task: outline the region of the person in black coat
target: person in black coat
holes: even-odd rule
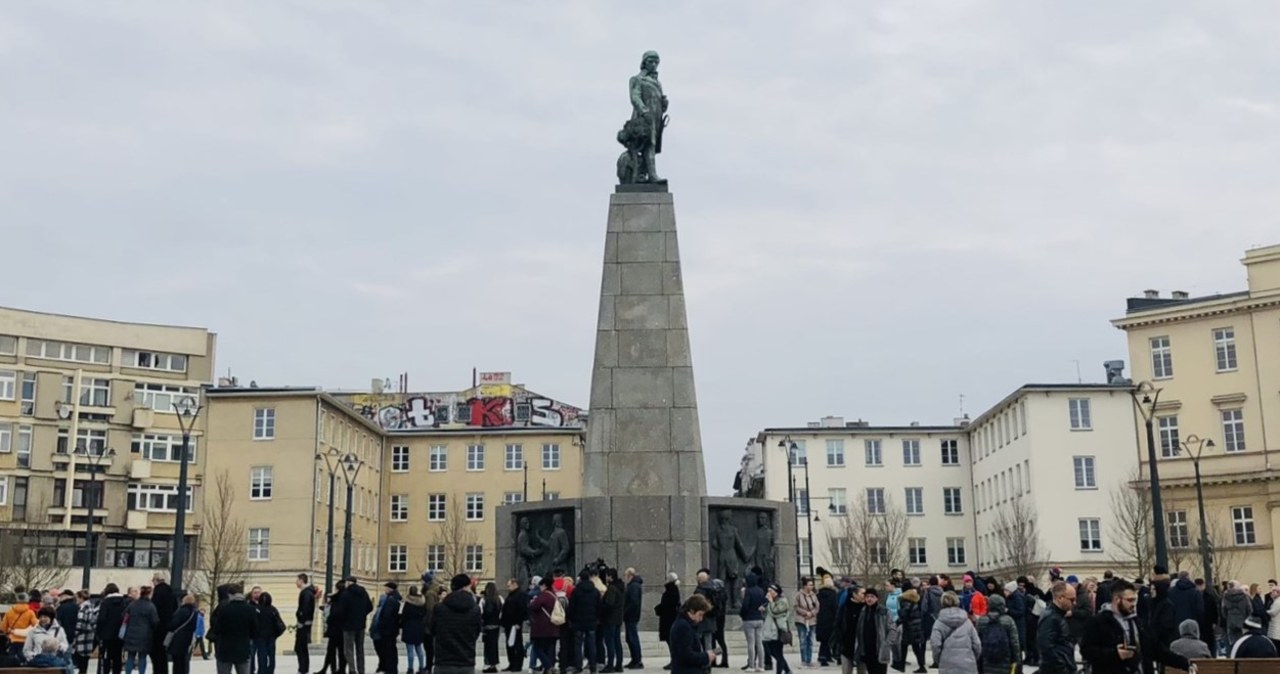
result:
[[[427,612],[425,598],[416,586],[411,586],[401,606],[401,612],[399,616],[400,638],[405,645],[407,662],[406,674],[419,674],[427,669],[425,649],[426,618]],[[415,669],[415,664],[420,666]]]
[[[173,674],[189,674],[193,642],[198,619],[197,615],[198,609],[197,600],[194,594],[186,593],[180,606],[167,625],[164,625],[166,633],[172,633],[172,638],[166,650],[173,663]]]
[[[274,606],[272,594],[263,591],[259,596],[256,619],[257,623],[257,637],[255,641],[256,665],[256,674],[275,674],[276,662],[276,641],[287,630],[278,609]]]
[[[398,619],[401,602],[397,583],[393,581],[384,584],[384,594],[380,600],[370,628],[370,637],[374,645],[378,664],[376,671],[382,674],[395,674],[398,670],[398,650],[396,646],[396,638],[399,634]]]
[[[298,671],[302,674],[307,674],[310,670],[309,648],[313,629],[316,607],[319,591],[314,585],[310,584],[308,574],[301,573],[296,576],[295,585],[299,590],[295,615],[296,627],[295,631],[294,650],[298,665]]]
[[[476,643],[480,636],[482,625],[481,610],[475,597],[470,588],[470,578],[464,574],[457,574],[450,581],[451,592],[434,608],[433,617],[435,656],[433,674],[471,674],[475,672]]]
[[[582,671],[584,664],[592,674],[597,674],[599,661],[596,645],[596,631],[598,626],[601,596],[588,573],[584,571],[570,596],[566,614],[567,622],[571,627],[575,638],[573,660],[575,669]]]
[[[1112,600],[1109,604],[1099,606],[1097,613],[1086,622],[1080,643],[1081,653],[1085,661],[1091,664],[1094,674],[1127,674],[1138,671],[1153,674],[1155,662],[1184,670],[1188,669],[1190,664],[1186,658],[1170,650],[1167,644],[1155,638],[1150,630],[1139,623],[1136,612],[1137,591],[1135,586],[1126,580],[1114,580],[1110,588]]]
[[[208,637],[215,645],[215,659],[220,665],[219,670],[234,668],[236,674],[248,674],[251,654],[251,642],[258,637],[257,609],[245,600],[243,583],[236,583],[228,586],[229,598],[215,608],[210,618]]]
[[[825,667],[832,661],[832,655],[830,649],[830,641],[838,607],[838,593],[828,577],[824,577],[824,581],[817,593],[819,608],[815,628],[815,637],[819,644],[819,665]]]
[[[333,592],[327,598],[327,606],[324,621],[324,635],[327,642],[325,659],[319,674],[347,674],[347,665],[343,643],[342,617],[338,609],[338,600],[345,587],[345,581],[339,580],[335,585]]]
[[[103,674],[120,674],[123,670],[123,641],[119,633],[126,607],[126,603],[116,584],[108,582],[102,593],[96,630],[96,636],[103,652]]]
[[[669,573],[660,601],[654,608],[654,612],[658,619],[658,630],[660,642],[669,643],[670,632],[679,613],[680,603],[680,595],[678,585],[678,576],[674,573]]]
[[[607,588],[601,600],[598,627],[600,637],[597,641],[598,646],[603,645],[603,660],[605,665],[602,672],[610,674],[622,671],[621,630],[625,610],[626,590],[621,580],[616,575],[616,570],[608,569],[605,573]],[[599,647],[596,653],[600,654]]]
[[[63,590],[59,598],[59,603],[56,609],[56,620],[63,629],[69,644],[74,644],[79,607],[75,594],[68,590]]]
[[[672,626],[669,638],[669,643],[672,657],[671,674],[703,674],[717,656],[716,652],[704,650],[696,626],[712,608],[710,603],[704,596],[695,594],[689,597],[679,609],[679,614]]]
[[[506,651],[508,666],[502,671],[521,672],[523,668],[525,650],[522,632],[523,623],[528,619],[528,596],[516,579],[510,579],[507,583],[508,594],[502,608],[499,622],[506,645]]]
[[[178,601],[172,588],[166,581],[165,575],[161,572],[153,574],[151,600],[155,607],[159,617],[161,628],[156,630],[153,635],[153,646],[150,653],[151,669],[151,674],[168,674],[168,651],[163,642],[168,631],[164,628],[169,625],[178,608]]]
[[[630,669],[643,669],[641,646],[638,630],[638,624],[641,618],[643,598],[643,578],[637,575],[634,568],[627,568],[623,573],[623,580],[626,584],[626,593],[624,613],[624,624],[629,658],[625,668]]]
[[[337,609],[340,614],[344,653],[348,666],[348,674],[365,674],[364,642],[368,616],[373,610],[373,604],[367,591],[353,575],[345,578],[346,585],[337,602]]]

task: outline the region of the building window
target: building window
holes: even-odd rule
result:
[[[958,441],[954,439],[941,440],[941,463],[945,466],[956,466],[960,465],[958,449]]]
[[[13,489],[13,510],[12,517],[13,521],[22,521],[26,519],[26,507],[28,491],[28,477],[15,477]]]
[[[269,561],[270,528],[250,528],[248,532],[248,561]]]
[[[881,440],[865,440],[864,445],[865,465],[870,466],[881,466],[883,462],[882,451],[882,445]]]
[[[273,466],[256,466],[251,468],[250,500],[267,500],[271,499],[273,490]]]
[[[841,467],[845,465],[844,442],[842,439],[830,439],[826,441],[827,465],[830,467]]]
[[[544,500],[549,501],[560,500],[560,492],[556,491],[549,491],[544,494]]]
[[[523,493],[518,491],[513,492],[505,492],[503,501],[505,505],[509,505],[518,504],[523,502]]]
[[[911,515],[924,515],[923,488],[919,487],[906,487],[905,492],[906,514]]]
[[[33,437],[33,430],[31,425],[19,425],[16,442],[16,454],[17,466],[21,468],[30,468]]]
[[[1095,471],[1095,457],[1091,456],[1075,456],[1073,460],[1074,476],[1076,489],[1097,489]]]
[[[256,440],[269,440],[275,438],[276,413],[274,408],[256,408],[254,414],[254,425],[253,438]]]
[[[391,471],[397,473],[404,473],[409,471],[409,446],[393,446],[391,449]]]
[[[887,539],[882,538],[872,538],[869,540],[868,553],[869,560],[871,564],[884,566],[889,564],[889,548]]]
[[[904,466],[921,466],[920,442],[916,439],[902,440],[903,460]]]
[[[179,501],[177,486],[139,484],[132,484],[128,487],[127,498],[127,509],[140,511],[176,513]],[[187,487],[186,512],[192,512],[191,488]]]
[[[886,507],[885,502],[884,488],[868,488],[866,491],[866,505],[868,514],[885,514]]]
[[[1091,430],[1091,424],[1090,401],[1088,398],[1074,398],[1068,400],[1069,404],[1070,428],[1073,430]]]
[[[14,400],[16,397],[18,375],[16,371],[8,371],[0,370],[0,400]]]
[[[947,544],[948,566],[963,566],[966,564],[965,543],[964,538],[947,538],[946,542]]]
[[[476,444],[467,446],[467,471],[483,471],[485,467],[485,462],[484,445],[480,444]]]
[[[428,521],[444,522],[446,518],[446,494],[429,494],[428,499]]]
[[[808,490],[802,489],[796,490],[796,504],[797,514],[803,516],[809,514],[809,494]]]
[[[1217,372],[1233,371],[1237,369],[1237,361],[1234,328],[1228,327],[1213,330]]]
[[[948,487],[943,489],[944,493],[944,513],[950,515],[962,514],[961,488]]]
[[[788,449],[790,461],[792,466],[800,466],[807,463],[807,450],[805,440],[795,440]]]
[[[407,571],[408,559],[407,546],[403,544],[391,544],[388,549],[388,571],[391,573],[403,573]]]
[[[843,515],[847,514],[847,503],[846,490],[843,488],[833,488],[828,490],[829,508],[829,512],[833,515]]]
[[[28,339],[27,343],[26,354],[30,356],[47,359],[100,364],[110,364],[112,349],[109,347],[67,343],[47,340]]]
[[[524,466],[523,448],[521,444],[506,444],[504,455],[505,459],[504,464],[505,470],[510,471],[522,470]]]
[[[479,521],[484,519],[484,495],[477,493],[470,493],[466,495],[466,508],[465,513],[467,521]]]
[[[908,562],[911,566],[927,566],[927,550],[925,538],[908,538],[908,551],[909,555]]]
[[[812,554],[812,540],[805,538],[799,539],[799,557],[798,562],[801,569],[808,568]]]
[[[547,443],[542,445],[542,466],[543,470],[559,470],[561,466],[561,452],[559,444],[551,443]]]
[[[1080,539],[1080,550],[1083,552],[1096,552],[1102,550],[1102,546],[1100,526],[1100,520],[1095,518],[1083,518],[1078,520]]]
[[[30,416],[34,415],[37,386],[37,375],[33,372],[24,372],[22,376],[21,393],[21,403],[20,413],[25,416]]]
[[[1159,379],[1172,377],[1174,373],[1173,369],[1170,338],[1165,336],[1151,338],[1149,342],[1151,355],[1153,377]]]
[[[407,494],[395,494],[390,496],[390,520],[393,522],[405,522],[408,518],[409,507]]]
[[[426,570],[435,573],[439,573],[444,570],[445,556],[445,549],[444,545],[438,544],[432,544],[427,546],[426,565]]]
[[[164,413],[176,413],[174,404],[187,397],[199,400],[200,392],[199,388],[190,388],[178,386],[157,384],[139,384],[134,385],[134,398],[135,406]]]
[[[429,472],[443,472],[448,470],[448,461],[447,446],[437,445],[431,447],[429,451]]]
[[[1176,415],[1156,417],[1159,434],[1162,458],[1175,458],[1180,456],[1181,451],[1178,424],[1178,419]]]
[[[0,422],[0,453],[7,453],[12,451],[12,424],[7,422]]]
[[[59,429],[56,442],[56,450],[60,453],[67,453],[82,447],[91,454],[100,455],[106,450],[107,434],[106,430],[81,428],[77,432],[76,442],[74,446],[69,445],[69,429]]]
[[[1190,547],[1189,529],[1187,518],[1187,514],[1185,510],[1173,510],[1167,512],[1167,516],[1169,537],[1169,545],[1174,548],[1186,548]]]
[[[1241,452],[1246,450],[1243,414],[1242,409],[1221,410],[1225,450],[1227,452]]]
[[[183,355],[158,352],[138,351],[125,349],[123,353],[123,367],[182,373],[187,371],[187,357]]]
[[[17,349],[17,337],[6,335],[0,335],[0,355],[16,355]]]
[[[9,476],[0,476],[0,506],[4,506],[8,504],[9,482]]]
[[[1236,545],[1252,545],[1256,544],[1256,537],[1253,516],[1253,508],[1250,506],[1233,506],[1231,510],[1235,540]]]
[[[483,546],[479,544],[471,544],[466,546],[465,551],[465,562],[466,572],[471,573],[478,573],[483,571]]]
[[[110,380],[103,378],[92,378],[86,377],[81,380],[79,392],[79,404],[83,406],[98,407],[110,407]],[[73,395],[74,377],[64,377],[62,381],[62,401],[69,403],[74,402]],[[0,380],[5,373],[0,372]]]
[[[143,460],[162,462],[180,462],[182,451],[182,436],[154,434],[134,434],[131,445],[131,453],[139,455]],[[189,462],[195,461],[197,438],[190,438],[187,455]],[[105,447],[105,434],[100,445]],[[60,435],[59,441],[61,445],[65,437]],[[101,454],[101,449],[94,453]]]

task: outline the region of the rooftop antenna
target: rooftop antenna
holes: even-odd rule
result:
[[[1077,383],[1082,385],[1083,381],[1080,366],[1080,360],[1076,359],[1072,361],[1075,365],[1077,377]]]
[[[959,411],[962,417],[965,413],[964,408],[965,396],[962,392],[959,396]]]

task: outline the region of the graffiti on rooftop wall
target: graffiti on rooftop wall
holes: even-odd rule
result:
[[[579,408],[545,397],[521,387],[505,383],[485,384],[457,393],[412,393],[360,394],[343,396],[352,407],[387,430],[406,430],[432,428],[465,427],[496,428],[518,426],[551,427],[585,427],[585,412]]]

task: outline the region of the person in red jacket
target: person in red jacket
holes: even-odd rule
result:
[[[973,619],[986,615],[988,611],[987,601],[984,595],[974,587],[973,577],[966,573],[963,578],[963,592],[961,598],[961,607],[965,609]]]

